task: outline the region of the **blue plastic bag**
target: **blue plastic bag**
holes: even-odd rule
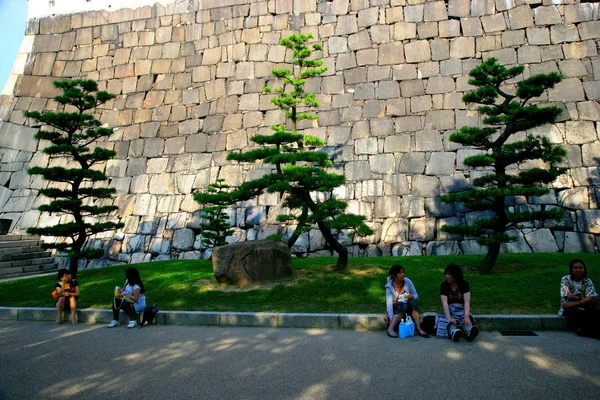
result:
[[[407,320],[402,320],[399,327],[399,337],[401,338],[405,338],[409,337],[414,336],[414,324],[411,317],[409,316],[405,319]]]

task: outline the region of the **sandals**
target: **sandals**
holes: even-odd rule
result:
[[[428,338],[432,337],[427,333],[423,333],[425,334],[418,333],[418,335],[424,338]]]
[[[61,321],[55,321],[55,325],[58,326],[63,324],[63,322]]]
[[[386,331],[388,336],[391,338],[398,338],[398,335],[393,335],[388,332],[390,331]]]
[[[72,325],[76,326],[77,325],[80,323],[77,321],[71,321]]]

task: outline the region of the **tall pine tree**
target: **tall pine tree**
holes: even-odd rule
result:
[[[270,127],[275,132],[270,135],[254,135],[251,140],[262,147],[244,152],[234,152],[227,155],[230,160],[274,165],[273,172],[260,178],[245,182],[232,193],[232,198],[238,201],[247,200],[266,192],[271,193],[280,193],[283,197],[283,206],[299,212],[277,216],[278,222],[295,223],[296,228],[286,243],[290,249],[302,233],[310,230],[315,225],[319,228],[330,249],[338,253],[336,269],[346,269],[348,262],[348,249],[336,239],[336,234],[342,230],[352,231],[362,235],[373,233],[364,223],[365,217],[346,213],[347,204],[334,198],[332,191],[345,183],[345,176],[329,172],[325,169],[333,165],[327,154],[317,149],[324,145],[323,141],[315,137],[298,133],[298,122],[304,120],[314,120],[319,118],[309,110],[319,106],[315,93],[305,93],[304,86],[307,79],[320,76],[327,70],[322,64],[322,60],[310,59],[314,50],[323,50],[319,43],[309,45],[312,34],[294,34],[281,40],[280,44],[291,50],[293,69],[273,69],[272,74],[281,83],[277,89],[265,88],[265,93],[275,93],[271,102],[286,112],[286,117],[290,123],[290,131],[283,124]]]
[[[49,141],[50,145],[42,151],[52,158],[63,158],[77,166],[34,167],[27,170],[29,174],[40,175],[49,183],[47,187],[39,190],[40,194],[51,199],[50,203],[42,205],[37,209],[43,212],[64,214],[71,217],[68,221],[52,226],[27,229],[30,234],[61,237],[67,240],[45,243],[42,247],[68,252],[70,257],[70,273],[76,277],[79,258],[99,258],[105,252],[101,249],[82,249],[89,235],[120,228],[123,224],[109,221],[95,222],[98,218],[118,209],[112,205],[100,205],[101,200],[109,200],[115,192],[114,188],[99,187],[96,183],[108,180],[106,175],[93,167],[99,163],[110,159],[116,155],[115,151],[99,148],[89,149],[93,142],[108,137],[113,133],[112,129],[101,127],[101,122],[85,112],[91,110],[115,97],[106,91],[98,91],[98,85],[94,80],[76,80],[68,81],[55,81],[53,86],[63,90],[63,94],[55,97],[55,101],[64,106],[64,112],[25,112],[25,116],[41,123],[43,127],[35,134],[36,139]]]
[[[472,211],[491,211],[494,217],[481,219],[471,225],[444,226],[443,231],[477,237],[477,242],[489,248],[480,268],[481,273],[489,273],[496,263],[502,243],[515,240],[505,232],[521,223],[534,220],[559,219],[564,214],[559,208],[509,212],[507,199],[513,196],[541,196],[549,192],[543,185],[554,181],[565,169],[557,167],[567,153],[562,147],[552,143],[546,137],[534,136],[527,131],[523,138],[514,139],[515,134],[556,121],[562,110],[555,106],[540,107],[528,104],[531,99],[538,97],[561,80],[561,76],[556,73],[536,75],[518,82],[516,86],[505,83],[523,73],[525,67],[519,66],[506,68],[498,63],[496,59],[490,58],[471,71],[469,83],[478,89],[463,95],[463,102],[480,104],[478,110],[483,116],[484,127],[463,127],[449,137],[451,141],[486,151],[479,155],[468,157],[463,162],[471,168],[481,168],[487,173],[473,180],[473,187],[466,191],[442,196],[442,202],[463,202]],[[543,167],[516,170],[517,165],[529,160],[542,160]]]

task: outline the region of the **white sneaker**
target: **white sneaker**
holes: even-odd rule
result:
[[[116,320],[111,320],[111,322],[106,326],[109,328],[113,328],[119,326],[119,322]]]
[[[135,328],[137,324],[136,321],[130,321],[127,326],[127,328]]]

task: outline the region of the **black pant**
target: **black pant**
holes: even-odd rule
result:
[[[121,299],[115,298],[113,304],[112,308],[113,314],[113,320],[119,321],[119,308],[124,311],[127,316],[128,316],[130,320],[137,320],[137,314],[134,308],[133,303],[130,303]]]
[[[595,336],[600,336],[600,311],[594,305],[583,308],[572,307],[564,309],[563,314],[569,321],[573,322],[576,327],[584,330],[588,334]]]

